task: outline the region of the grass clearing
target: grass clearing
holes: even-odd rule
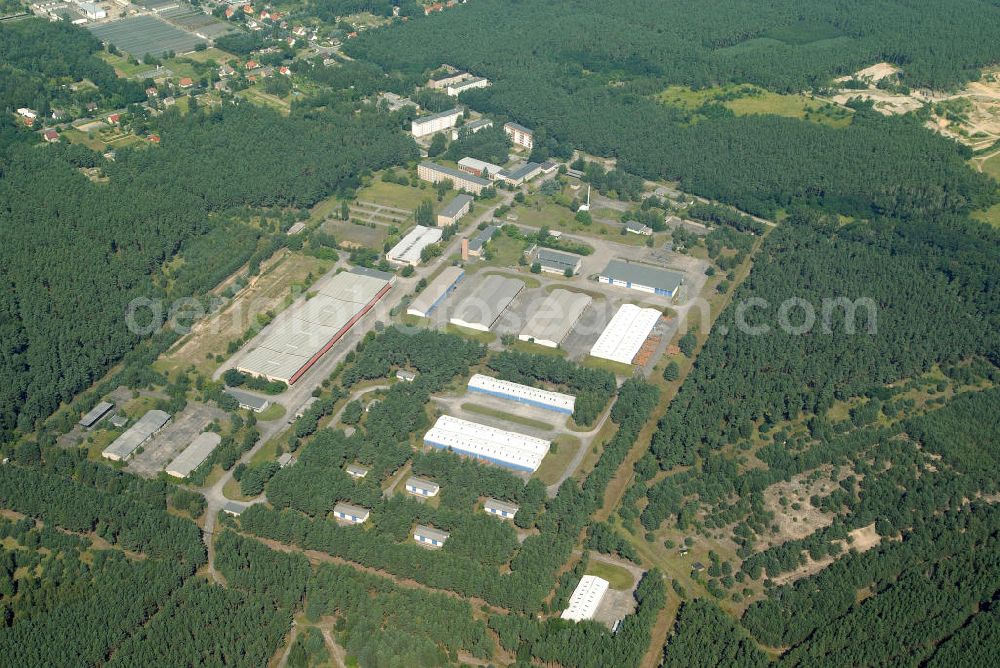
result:
[[[581,362],[584,366],[611,371],[614,375],[628,378],[634,376],[635,368],[633,365],[625,364],[611,360],[594,357],[588,354]]]
[[[290,103],[275,96],[267,93],[256,84],[248,88],[240,91],[236,94],[246,98],[250,102],[274,109],[286,116],[290,113]]]
[[[281,403],[273,402],[263,411],[257,415],[257,420],[265,422],[277,420],[286,414],[286,409]]]
[[[484,332],[477,330],[470,329],[462,327],[449,323],[445,328],[445,332],[461,336],[465,338],[470,339],[479,343],[486,344],[492,343],[496,338],[495,334],[491,332]]]
[[[566,434],[562,434],[553,439],[553,447],[543,460],[540,466],[533,475],[547,485],[553,484],[558,481],[581,447],[581,441],[576,437]]]
[[[494,417],[506,421],[532,428],[545,431],[549,431],[553,430],[552,425],[538,420],[521,416],[473,403],[463,403],[461,407],[465,411],[487,416]]]
[[[592,559],[588,564],[585,574],[600,577],[608,581],[612,589],[623,591],[630,591],[635,584],[635,579],[629,571],[622,567],[615,565],[597,561]]]
[[[1000,228],[1000,204],[998,204],[988,209],[976,211],[971,214],[973,218],[980,221],[996,227]]]
[[[659,101],[666,105],[693,111],[706,104],[713,103],[721,104],[737,115],[774,115],[813,121],[836,127],[841,127],[850,124],[853,112],[845,108],[800,94],[779,94],[748,84],[732,84],[695,90],[682,86],[670,86],[656,96]]]
[[[564,350],[559,348],[552,348],[534,343],[525,341],[518,340],[508,347],[508,349],[519,352],[554,356],[559,357],[566,357],[568,353]]]
[[[502,267],[506,268],[518,266],[518,260],[522,255],[526,247],[524,242],[510,237],[505,234],[501,234],[491,241],[488,246],[490,252],[492,256],[490,260],[486,261],[483,265]]]
[[[991,176],[996,180],[1000,181],[1000,152],[982,162],[981,166],[983,172]]]

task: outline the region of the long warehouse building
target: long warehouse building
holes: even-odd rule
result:
[[[144,443],[162,428],[170,419],[170,415],[162,410],[154,409],[144,414],[137,422],[125,431],[106,448],[101,452],[105,458],[115,461],[124,461],[129,457]]]
[[[189,446],[182,451],[164,470],[167,474],[177,478],[185,478],[207,459],[221,441],[221,436],[213,432],[203,432],[196,437]]]
[[[609,587],[609,582],[599,577],[591,575],[584,575],[571,596],[568,607],[561,613],[561,618],[577,622],[588,619],[592,619]]]
[[[295,305],[283,313],[252,341],[253,348],[237,365],[237,371],[293,384],[387,293],[393,284],[393,275],[362,268],[355,268],[323,279],[313,286],[314,296]]]
[[[446,297],[452,293],[464,276],[464,271],[461,267],[451,266],[441,272],[411,303],[407,309],[407,314],[422,317],[429,317],[434,310],[443,302]]]
[[[441,449],[450,449],[457,453],[496,464],[518,471],[534,472],[540,465],[550,446],[549,441],[514,432],[507,431],[446,415],[442,415],[424,437],[424,444]]]
[[[650,308],[644,308],[631,304],[623,304],[608,324],[592,348],[590,354],[594,357],[610,360],[630,365],[661,316],[660,311]]]
[[[648,265],[615,259],[610,261],[605,268],[598,276],[599,282],[621,287],[664,296],[674,297],[683,281],[683,274]]]
[[[520,280],[509,278],[494,274],[487,277],[477,286],[475,292],[467,296],[457,305],[454,313],[450,320],[452,324],[482,331],[489,331],[509,305],[523,289],[525,284]]]
[[[405,265],[418,266],[422,260],[421,254],[424,248],[439,241],[443,235],[443,230],[436,227],[427,227],[418,225],[409,232],[386,254],[386,258],[389,262],[400,266]]]
[[[565,414],[573,414],[575,406],[575,397],[565,394],[541,389],[480,374],[474,374],[467,383],[470,391],[482,393]]]
[[[519,335],[520,340],[551,348],[557,348],[568,335],[592,300],[590,296],[561,289],[554,289],[543,301],[530,317]]]

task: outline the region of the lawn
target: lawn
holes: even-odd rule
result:
[[[444,330],[448,333],[455,334],[482,344],[490,344],[496,339],[496,335],[491,332],[485,332],[458,326],[449,323]]]
[[[141,60],[134,64],[130,63],[128,59],[121,55],[113,55],[105,51],[101,51],[97,55],[106,62],[114,67],[117,74],[121,77],[132,77],[140,73],[153,69],[154,66],[142,63]]]
[[[579,439],[571,435],[561,434],[553,440],[553,447],[555,451],[551,450],[545,457],[533,476],[537,478],[547,485],[557,482],[582,445]]]
[[[106,144],[98,138],[99,133],[87,133],[74,128],[62,130],[61,137],[71,144],[81,144],[95,151],[102,152],[106,149]]]
[[[528,427],[545,431],[550,431],[554,428],[548,423],[502,411],[478,404],[472,403],[463,403],[461,408],[465,411],[496,418]]]
[[[266,409],[257,415],[257,420],[264,422],[273,421],[283,417],[286,413],[285,407],[279,403],[274,402]]]
[[[623,591],[630,591],[636,582],[631,573],[624,568],[619,566],[591,560],[588,564],[585,574],[600,577],[608,581],[611,589]]]
[[[526,247],[525,242],[508,236],[505,234],[501,234],[489,243],[488,247],[492,257],[486,264],[501,267],[514,267],[518,266],[518,260],[522,255]]]
[[[412,211],[425,199],[430,199],[435,202],[435,209],[439,208],[452,197],[454,193],[450,191],[446,194],[441,203],[436,202],[436,191],[428,186],[423,188],[419,187],[407,186],[382,181],[380,177],[376,176],[372,183],[359,191],[357,197],[358,201],[365,201]]]

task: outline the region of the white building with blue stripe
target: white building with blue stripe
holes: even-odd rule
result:
[[[565,414],[573,414],[575,406],[575,397],[569,395],[537,388],[505,380],[497,379],[481,374],[474,374],[467,383],[469,391],[481,393]]]
[[[442,414],[424,437],[424,444],[435,448],[451,450],[459,454],[471,457],[517,471],[535,472],[549,450],[550,442],[539,438],[500,429]]]
[[[417,525],[414,530],[413,536],[415,541],[424,545],[435,547],[442,547],[450,535],[448,533],[423,525]]]
[[[506,519],[513,519],[520,508],[516,505],[492,498],[487,498],[484,502],[484,512]]]
[[[337,503],[334,508],[334,516],[339,520],[355,524],[362,524],[368,520],[370,512],[367,508],[345,503]]]
[[[440,486],[433,482],[425,479],[414,477],[410,477],[405,484],[405,488],[408,493],[418,496],[425,497],[434,497],[440,492]]]

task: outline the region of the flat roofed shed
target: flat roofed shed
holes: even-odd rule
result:
[[[102,452],[103,457],[116,461],[126,460],[143,443],[166,424],[170,419],[170,415],[163,411],[157,409],[153,409],[144,414],[135,424],[123,433]]]
[[[213,432],[202,432],[165,468],[167,474],[177,478],[185,478],[207,459],[221,441],[221,436]]]

